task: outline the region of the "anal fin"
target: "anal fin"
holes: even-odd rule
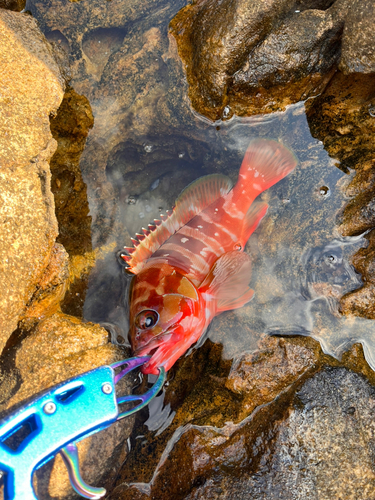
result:
[[[199,292],[212,296],[212,299],[216,301],[216,315],[224,311],[238,308],[250,301],[254,293],[248,286],[251,276],[251,259],[246,253],[237,251],[231,251],[219,257],[202,283],[199,288]]]

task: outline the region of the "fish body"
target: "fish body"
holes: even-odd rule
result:
[[[133,240],[135,248],[127,249],[130,255],[123,257],[129,263],[129,270],[136,275],[132,287],[130,298],[130,341],[135,355],[151,355],[151,360],[142,368],[144,373],[157,374],[159,365],[169,369],[205,331],[214,316],[224,311],[239,308],[251,300],[254,291],[248,287],[251,275],[251,259],[243,250],[249,238],[267,211],[267,203],[254,201],[259,194],[289,174],[295,167],[297,162],[293,154],[279,143],[274,141],[257,139],[250,143],[241,166],[237,183],[233,188],[230,180],[226,176],[215,174],[201,178],[189,185],[177,199],[174,211],[162,220],[157,220]]]

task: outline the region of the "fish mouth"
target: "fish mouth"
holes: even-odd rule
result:
[[[172,329],[165,332],[161,335],[157,337],[152,339],[145,345],[134,349],[134,354],[137,356],[143,356],[147,355],[151,357],[155,355],[159,347],[171,339],[171,337],[175,329]]]

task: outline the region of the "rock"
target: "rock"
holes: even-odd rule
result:
[[[237,4],[227,1],[218,4],[208,0],[192,3],[180,11],[171,23],[171,30],[177,42],[179,53],[183,61],[189,85],[189,97],[195,110],[213,120],[230,118],[233,114],[246,116],[258,113],[260,108],[267,108],[267,112],[282,110],[289,104],[321,94],[338,66],[345,73],[361,72],[368,73],[374,72],[374,57],[372,29],[375,12],[372,0],[364,2],[357,0],[337,0],[333,2],[296,2],[292,0],[281,2],[244,2]]]
[[[2,168],[16,167],[21,164],[25,167],[46,148],[51,139],[49,116],[55,113],[62,99],[64,83],[57,65],[52,56],[51,48],[38,28],[35,20],[28,15],[0,10],[1,64],[2,69],[1,80],[2,91],[0,135],[7,139],[1,143],[0,152],[2,159]]]
[[[87,98],[77,93],[69,86],[65,92],[64,97],[55,117],[51,118],[51,132],[57,143],[57,149],[51,160],[52,183],[51,188],[55,198],[56,214],[60,230],[57,241],[63,245],[70,255],[81,255],[92,250],[90,224],[91,226],[91,218],[88,214],[89,210],[86,185],[82,178],[82,174],[79,165],[81,155],[86,143],[87,136],[94,123],[91,107]]]
[[[375,319],[375,247],[374,242],[375,232],[373,230],[364,237],[370,242],[366,248],[362,248],[352,257],[352,262],[358,272],[362,275],[364,283],[362,287],[344,295],[340,300],[341,312],[347,315],[352,315],[364,317],[371,319]]]
[[[265,337],[257,353],[244,355],[231,367],[231,361],[222,360],[222,346],[208,342],[188,357],[181,359],[174,370],[165,393],[164,402],[165,407],[170,409],[173,420],[163,433],[157,432],[156,436],[144,427],[139,428],[136,432],[142,435],[143,439],[136,440],[127,462],[122,469],[116,486],[110,498],[116,499],[137,498],[132,488],[125,486],[131,482],[146,483],[143,489],[139,484],[139,490],[147,494],[146,498],[184,498],[192,483],[199,483],[201,475],[199,462],[204,469],[210,470],[221,463],[225,469],[232,458],[225,457],[225,451],[216,456],[216,447],[226,441],[233,457],[237,454],[236,439],[232,443],[226,429],[233,429],[250,419],[252,414],[258,412],[259,408],[266,408],[282,394],[286,393],[317,370],[320,364],[321,352],[317,343],[310,339],[307,344],[302,338],[285,339]],[[158,464],[164,462],[174,480],[172,481],[165,477],[163,466]],[[184,449],[184,455],[176,456],[174,446],[180,450]],[[254,428],[254,441],[262,433]],[[207,453],[216,457],[212,462]],[[207,436],[200,440],[200,434]],[[160,473],[160,481],[156,478]],[[176,468],[170,465],[176,463]]]
[[[105,364],[109,364],[127,357],[124,351],[108,343],[108,332],[97,325],[90,323],[83,323],[78,319],[60,313],[56,313],[40,322],[32,334],[24,339],[14,353],[9,352],[3,361],[9,368],[14,358],[13,374],[17,374],[18,382],[18,390],[1,407],[2,411],[62,381]],[[124,445],[133,427],[133,418],[127,418],[96,435],[78,443],[82,475],[88,483],[97,485],[110,487],[115,478],[116,471],[126,457]],[[37,472],[38,481],[38,498],[42,500],[49,497],[47,492],[55,498],[79,498],[72,490],[65,467],[60,456],[56,456],[52,471],[49,463]],[[119,390],[122,395],[131,391],[131,383],[128,378],[121,385]],[[8,373],[3,384],[12,372]]]
[[[220,428],[190,424],[177,430],[168,443],[169,453],[160,460],[150,482],[145,484],[119,485],[109,498],[124,499],[199,499],[203,498],[230,499],[256,498],[261,499],[292,498],[298,500],[322,498],[371,499],[375,492],[375,477],[372,466],[373,429],[374,425],[372,415],[375,404],[375,390],[363,377],[343,368],[326,368],[305,382],[299,390],[281,394],[276,400],[259,407],[238,424],[228,422]]]
[[[355,73],[364,73],[366,74],[375,72],[375,50],[373,40],[373,28],[375,20],[375,5],[373,0],[353,0],[352,4],[345,22],[345,25],[342,37],[342,52],[339,67],[344,74]]]
[[[51,131],[58,144],[57,149],[50,162],[52,176],[51,187],[55,199],[56,215],[59,226],[58,242],[64,245],[70,256],[70,283],[61,309],[66,313],[81,317],[87,286],[88,272],[82,271],[93,268],[95,259],[92,254],[91,233],[91,225],[92,219],[89,213],[89,206],[87,196],[87,186],[83,179],[79,164],[89,130],[92,128],[94,122],[91,107],[86,97],[78,94],[69,85],[55,117],[51,120]],[[85,262],[85,265],[77,265],[77,261]]]
[[[375,149],[373,138],[375,133],[375,120],[373,110],[375,104],[374,75],[352,75],[346,76],[339,72],[334,77],[322,95],[307,105],[307,116],[312,134],[324,143],[325,148],[331,157],[340,161],[340,168],[347,172],[351,169],[355,169],[355,175],[346,189],[346,194],[349,199],[344,208],[338,216],[339,230],[343,236],[353,236],[361,234],[372,229],[375,224],[375,203],[373,191],[375,183],[374,168],[373,170]],[[360,249],[352,261],[358,272],[362,273],[363,287],[346,293],[340,300],[341,312],[347,315],[355,315],[373,319],[375,315],[373,304],[375,299],[374,290],[375,279],[372,243],[368,247]],[[371,233],[365,237],[372,241],[373,237]]]
[[[236,5],[228,1],[216,5],[208,1],[195,3],[180,11],[171,24],[172,32],[177,41],[180,55],[184,63],[189,85],[189,94],[193,107],[202,114],[212,119],[229,118],[232,114],[243,115],[255,114],[268,103],[268,112],[285,108],[286,105],[319,93],[328,82],[333,68],[339,57],[340,38],[348,5],[348,0],[338,1],[328,9],[330,2],[295,2],[291,0],[280,2],[255,2],[250,1]]]
[[[49,115],[56,112],[63,95],[63,82],[48,45],[36,25],[36,21],[29,16],[4,10],[0,12],[0,63],[2,70],[0,81],[2,92],[0,104],[0,134],[2,138],[0,149],[2,161],[0,177],[0,211],[2,223],[0,250],[0,258],[2,263],[1,276],[2,287],[8,292],[2,295],[0,306],[0,323],[1,327],[0,350],[2,350],[11,333],[16,329],[18,322],[24,313],[26,305],[36,291],[37,284],[41,280],[50,259],[55,239],[58,231],[54,210],[54,200],[50,188],[50,175],[48,162],[56,147],[49,128]]]
[[[31,329],[33,325],[47,316],[52,315],[59,310],[61,301],[63,300],[68,285],[69,275],[69,265],[68,254],[62,245],[55,243],[53,247],[50,260],[42,276],[22,318],[22,329]]]
[[[26,0],[0,0],[0,8],[6,9],[19,12],[23,10],[24,9],[26,4]]]
[[[317,344],[312,342],[308,344],[304,342],[274,337],[266,337],[259,343],[259,350],[252,354],[244,354],[233,362],[228,378],[225,384],[228,389],[242,396],[241,414],[240,418],[244,418],[259,405],[265,404],[272,400],[288,387],[310,370],[314,370],[318,362],[320,353]]]

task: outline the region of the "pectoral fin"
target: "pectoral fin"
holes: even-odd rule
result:
[[[216,310],[218,314],[224,311],[239,308],[251,300],[254,293],[248,286],[251,276],[251,258],[245,253],[237,251],[231,251],[221,256],[215,263],[207,276],[198,289],[200,292],[212,297],[216,302]]]

